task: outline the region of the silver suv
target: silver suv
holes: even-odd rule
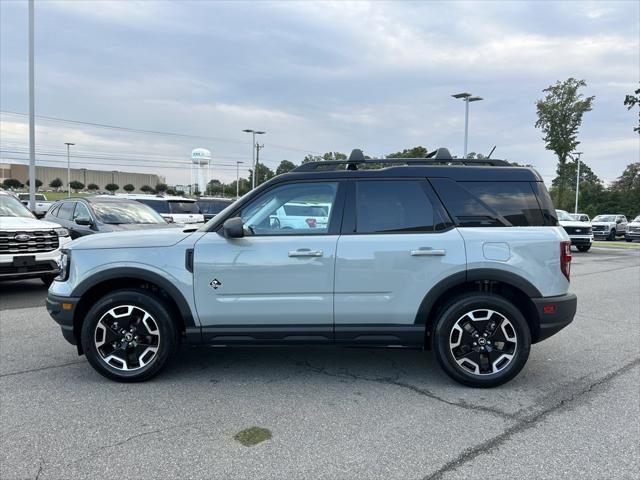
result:
[[[235,202],[195,232],[186,230],[142,231],[97,235],[74,240],[61,256],[62,273],[50,289],[46,306],[66,337],[102,376],[121,381],[142,381],[160,372],[181,343],[223,345],[280,345],[301,344],[424,348],[432,350],[445,372],[458,382],[475,387],[490,387],[504,383],[519,373],[528,358],[531,344],[551,336],[572,322],[576,308],[576,296],[568,292],[571,256],[569,236],[557,223],[556,213],[540,176],[533,169],[509,166],[505,161],[453,160],[446,149],[440,149],[429,159],[367,159],[356,149],[348,160],[307,163],[266,183]],[[329,221],[285,229],[274,219],[282,206],[302,204],[323,206]]]

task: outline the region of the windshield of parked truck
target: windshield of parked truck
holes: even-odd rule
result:
[[[616,216],[614,215],[598,215],[592,220],[595,222],[615,222],[616,220]]]
[[[567,212],[562,210],[556,210],[556,211],[558,218],[559,221],[574,221],[574,220],[571,215]]]

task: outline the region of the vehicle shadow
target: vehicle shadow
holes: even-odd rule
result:
[[[28,280],[0,281],[0,309],[27,308],[44,306],[48,287],[45,286],[40,279],[30,279]]]

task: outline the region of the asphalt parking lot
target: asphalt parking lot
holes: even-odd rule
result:
[[[372,349],[296,348],[183,348],[171,367],[157,378],[144,384],[123,385],[103,379],[66,343],[43,306],[46,289],[37,281],[0,283],[0,386],[1,478],[284,478],[498,478],[637,478],[640,465],[640,250],[594,249],[587,254],[574,253],[571,290],[579,296],[578,315],[571,326],[550,339],[533,347],[527,366],[514,381],[493,390],[474,390],[457,385],[442,373],[429,352]],[[233,438],[236,433],[253,425],[270,430],[272,437],[256,446],[245,447]]]

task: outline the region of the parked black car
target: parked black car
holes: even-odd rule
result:
[[[204,197],[200,197],[197,201],[200,210],[204,216],[204,220],[208,221],[223,210],[228,206],[232,204],[234,200],[226,198]]]
[[[45,219],[58,223],[69,231],[71,238],[77,238],[85,235],[126,230],[154,228],[173,228],[157,212],[148,206],[133,200],[109,197],[89,197],[85,198],[71,198],[62,200],[54,204],[45,215]]]

